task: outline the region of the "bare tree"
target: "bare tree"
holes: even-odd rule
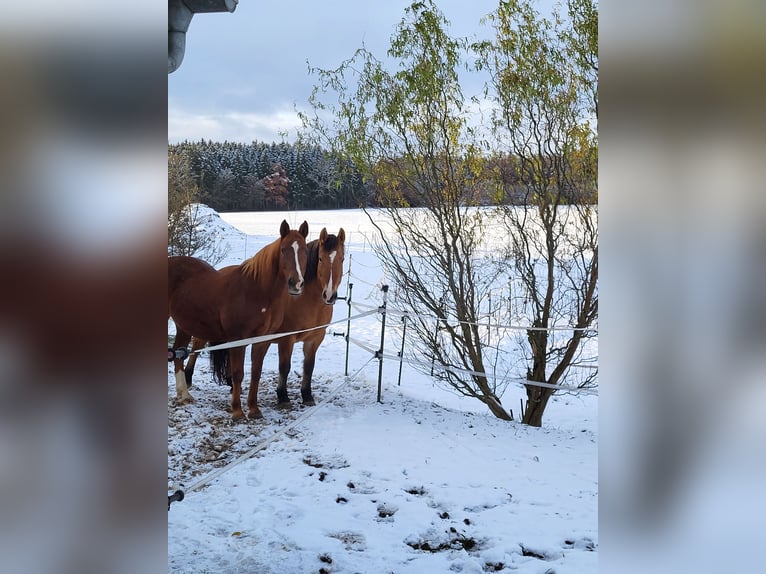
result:
[[[217,242],[216,238],[205,233],[203,217],[201,209],[199,188],[191,171],[190,163],[187,156],[181,152],[169,151],[168,156],[168,255],[198,256],[213,265],[220,263],[226,256],[226,250]]]
[[[321,80],[311,98],[316,113],[311,119],[304,116],[304,122],[361,172],[366,179],[375,183],[387,219],[381,220],[368,213],[380,236],[375,250],[394,283],[394,295],[412,310],[410,325],[418,356],[431,357],[444,368],[434,373],[457,392],[481,400],[496,416],[510,421],[511,413],[500,403],[498,381],[486,375],[487,364],[479,321],[498,271],[479,251],[485,223],[485,212],[477,208],[483,188],[479,183],[482,163],[478,150],[472,145],[467,112],[458,79],[465,43],[448,37],[444,27],[448,24],[432,0],[412,3],[392,39],[388,55],[397,62],[399,72],[389,73],[384,64],[363,48],[336,70],[312,70]],[[325,104],[323,96],[328,92],[337,92],[338,105]],[[328,127],[323,121],[330,111],[334,122]],[[415,202],[422,207],[416,209],[409,207]]]
[[[526,336],[529,355],[526,411],[521,422],[540,427],[547,402],[585,352],[585,342],[596,334],[592,328],[598,317],[597,139],[593,123],[597,120],[597,8],[591,0],[570,0],[568,19],[555,16],[553,22],[541,17],[527,0],[503,1],[489,19],[496,33],[495,39],[477,46],[484,66],[491,75],[490,95],[497,105],[494,126],[495,140],[504,146],[515,167],[511,177],[501,182],[501,192],[515,200],[502,211],[511,241],[507,253],[512,272],[525,287],[531,324]],[[598,370],[590,370],[576,381],[578,387],[594,386]],[[562,324],[573,327],[563,336],[550,328]]]

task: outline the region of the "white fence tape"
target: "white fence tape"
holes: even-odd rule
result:
[[[437,363],[427,363],[410,359],[406,359],[402,356],[382,353],[377,349],[372,348],[365,342],[353,338],[346,334],[348,341],[372,354],[373,358],[388,359],[402,362],[416,367],[427,368],[432,368],[457,374],[464,374],[472,376],[481,376],[496,380],[516,380],[525,385],[537,386],[571,392],[586,394],[597,395],[597,389],[572,387],[528,380],[521,377],[515,377],[510,379],[505,375],[501,377],[492,373],[483,373],[455,366],[445,365]],[[385,313],[405,317],[410,317],[414,314],[408,311],[350,302],[350,306],[363,312],[353,316],[336,320],[322,325],[306,329],[259,336],[233,341],[207,347],[193,352],[198,353],[205,351],[221,350],[258,343],[276,340],[284,337],[303,333],[318,329],[323,329],[335,324],[345,323],[380,313]],[[523,330],[570,331],[583,330],[597,330],[593,328],[559,327],[534,327],[513,325],[469,323],[465,322],[467,324],[498,329]],[[572,365],[573,368],[597,369],[598,365]],[[418,314],[417,317],[424,317],[442,321],[439,317]]]
[[[509,377],[506,375],[501,376],[493,373],[488,373],[480,372],[455,366],[445,365],[434,362],[433,364],[411,359],[406,359],[398,355],[394,355],[380,352],[370,347],[363,342],[353,338],[349,338],[349,341],[359,347],[373,354],[375,358],[381,357],[389,360],[399,361],[412,366],[428,369],[435,368],[433,369],[451,372],[455,374],[464,374],[472,376],[482,376],[494,380],[516,381],[523,385],[536,386],[589,395],[598,395],[597,390],[592,388],[584,387],[583,388],[552,384],[543,382],[531,381],[522,377]]]
[[[340,319],[321,325],[306,329],[265,335],[242,339],[220,344],[206,347],[195,352],[199,353],[205,351],[220,350],[275,340],[288,336],[325,328],[332,325],[342,323],[378,313],[378,308],[368,311],[352,317]]]
[[[597,327],[581,327],[561,326],[541,327],[514,325],[507,325],[496,323],[481,323],[462,321],[453,321],[457,324],[464,324],[488,328],[496,329],[519,330],[526,331],[530,330],[535,331],[597,331]],[[386,312],[392,315],[411,317],[415,315],[419,318],[428,318],[443,322],[443,318],[424,314],[387,307]],[[352,303],[352,306],[358,310],[371,309],[373,306],[357,303]]]

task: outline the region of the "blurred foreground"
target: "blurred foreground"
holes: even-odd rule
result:
[[[766,196],[762,193],[766,176],[766,112],[763,95],[766,76],[753,72],[766,62],[766,12],[761,4],[738,2],[654,2],[637,5],[607,2],[601,8],[600,215],[604,262],[600,335],[600,570],[604,572],[681,572],[762,571],[766,560],[759,551],[764,512],[766,417]]]
[[[110,3],[37,3],[6,7],[0,27],[0,240],[0,512],[0,570],[6,573],[84,572],[157,572],[166,569],[166,517],[164,485],[166,418],[163,378],[166,176],[166,9],[144,1],[126,7]]]

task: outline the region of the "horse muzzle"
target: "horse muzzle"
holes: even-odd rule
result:
[[[325,304],[330,305],[334,305],[338,297],[337,292],[338,291],[333,291],[332,294],[328,296],[326,291],[325,289],[322,293],[322,298]]]
[[[303,281],[296,282],[295,280],[289,278],[288,283],[288,294],[296,296],[302,294],[304,283]]]

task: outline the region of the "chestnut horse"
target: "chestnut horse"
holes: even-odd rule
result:
[[[330,234],[323,227],[319,239],[307,243],[308,253],[304,290],[301,296],[289,300],[281,326],[276,332],[296,331],[324,325],[332,321],[333,305],[337,299],[337,291],[343,274],[345,231],[341,228],[337,236]],[[279,380],[277,389],[278,407],[282,408],[290,405],[286,384],[291,364],[292,351],[296,342],[302,342],[304,355],[301,394],[304,405],[314,406],[311,384],[317,350],[323,341],[326,333],[325,329],[314,329],[306,332],[278,339],[279,359]],[[271,342],[253,344],[251,352],[252,367],[251,392],[257,393],[264,358]],[[186,379],[190,386],[197,355],[193,353],[190,357],[185,369]],[[196,351],[204,347],[206,340],[194,337],[192,349]]]
[[[193,336],[216,344],[276,332],[283,320],[289,297],[300,295],[304,287],[308,254],[305,239],[308,234],[308,224],[304,221],[298,230],[291,230],[287,221],[282,221],[279,238],[239,265],[217,270],[202,260],[191,257],[177,256],[168,258],[169,300],[169,318],[173,318],[177,331],[173,348],[186,347]],[[245,346],[211,352],[214,373],[219,380],[230,373],[232,384],[232,417],[236,420],[244,417],[240,402],[241,386],[244,373]],[[181,360],[175,360],[176,388],[179,400],[190,400]],[[259,418],[261,414],[256,401],[257,384],[251,384],[248,396],[248,417]]]

